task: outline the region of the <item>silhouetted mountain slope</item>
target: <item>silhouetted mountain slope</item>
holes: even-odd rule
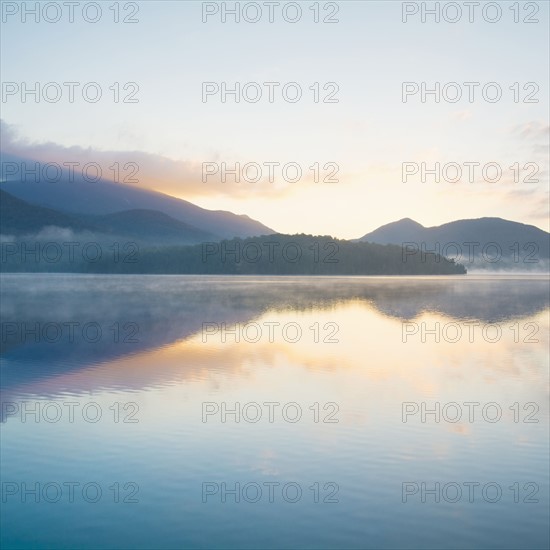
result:
[[[378,244],[402,244],[404,236],[413,241],[424,236],[426,229],[420,224],[409,218],[403,218],[401,220],[384,225],[360,238],[356,241],[365,242],[374,242]]]
[[[75,175],[75,181],[63,180],[56,182],[41,181],[37,183],[33,181],[5,181],[0,184],[1,189],[34,205],[42,206],[69,213],[96,215],[112,214],[120,211],[145,209],[158,211],[207,233],[217,235],[222,238],[244,237],[271,234],[273,230],[245,215],[237,215],[227,211],[213,211],[204,209],[184,200],[155,191],[145,190],[125,184],[119,184],[104,180],[89,182]]]
[[[155,241],[159,244],[174,244],[178,241],[181,245],[219,239],[217,236],[175,219],[161,212],[143,209],[136,209],[99,216],[93,216],[89,219],[104,231],[125,236],[141,241]]]
[[[193,244],[205,241],[220,240],[217,236],[170,217],[164,213],[151,210],[132,210],[99,216],[67,214],[48,208],[30,204],[0,189],[0,234],[18,237],[35,235],[46,227],[69,229],[77,233],[85,231],[91,233],[99,239],[109,236],[125,237],[130,240],[152,244]]]
[[[534,226],[497,218],[485,218],[455,221],[438,226],[427,228],[408,218],[382,226],[358,239],[359,242],[371,242],[381,244],[396,244],[404,246],[408,242],[411,250],[416,247],[431,251],[437,251],[449,257],[455,257],[458,262],[469,264],[470,252],[476,257],[477,263],[483,262],[486,266],[497,268],[505,264],[507,268],[516,267],[534,267],[540,260],[545,266],[550,255],[550,234]],[[498,257],[499,252],[502,256],[502,260],[490,261]],[[457,257],[457,249],[461,253],[462,257]]]
[[[81,231],[90,229],[90,225],[73,217],[49,208],[29,204],[25,201],[13,196],[10,194],[0,190],[0,233],[6,235],[18,235],[34,233],[39,231],[46,226],[55,226],[59,227],[70,228],[76,231]]]

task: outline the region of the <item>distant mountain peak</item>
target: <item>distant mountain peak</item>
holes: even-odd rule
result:
[[[451,253],[470,258],[469,246],[477,246],[475,254],[481,255],[485,266],[495,269],[505,264],[504,260],[509,261],[506,265],[517,270],[526,269],[538,265],[543,266],[549,257],[550,247],[550,235],[538,227],[496,217],[484,217],[473,219],[462,219],[431,227],[425,227],[408,217],[382,226],[356,240],[380,244],[389,244],[402,245],[406,243],[413,243],[428,250],[444,250],[447,245],[454,247]],[[491,251],[486,253],[490,260],[483,255],[486,246]],[[518,254],[524,259],[517,258]]]
[[[383,236],[382,241],[386,241],[381,244],[394,243],[398,236],[405,234],[410,235],[415,235],[426,229],[424,226],[412,219],[407,217],[384,225],[358,239],[354,240],[359,241],[380,242],[378,237]]]
[[[424,226],[414,220],[410,218],[406,217],[399,220],[395,222],[391,222],[390,224],[386,224],[386,226],[389,225],[395,225],[399,224],[405,226],[409,225],[414,227],[423,228]]]

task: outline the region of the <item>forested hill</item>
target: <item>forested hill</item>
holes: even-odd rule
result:
[[[2,271],[29,271],[138,274],[217,274],[240,275],[419,275],[464,274],[467,270],[461,265],[436,254],[421,254],[407,255],[401,246],[339,240],[329,236],[293,235],[274,234],[258,237],[207,242],[189,246],[169,246],[146,248],[130,243],[107,249],[98,244],[91,254],[89,246],[85,256],[75,249],[71,257],[60,244],[56,261],[46,261],[40,253],[28,256],[20,253],[21,242],[2,243]]]

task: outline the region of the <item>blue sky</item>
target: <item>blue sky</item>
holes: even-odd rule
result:
[[[473,24],[465,16],[456,23],[421,22],[419,14],[402,23],[402,2],[338,2],[337,24],[313,23],[312,1],[300,2],[303,17],[294,24],[286,23],[276,10],[274,23],[220,22],[219,14],[202,23],[202,2],[136,2],[138,24],[114,24],[111,2],[100,2],[103,14],[97,23],[85,23],[76,7],[74,23],[69,23],[66,12],[58,23],[23,21],[19,12],[2,23],[2,81],[32,86],[34,82],[98,82],[104,95],[97,104],[84,102],[78,94],[73,104],[64,97],[57,103],[22,101],[20,94],[2,98],[3,149],[47,161],[95,160],[101,164],[132,161],[140,164],[139,185],[184,198],[205,207],[244,213],[280,231],[328,234],[346,238],[357,237],[383,224],[407,216],[429,226],[461,218],[498,216],[548,228],[548,2],[536,2],[538,23],[514,23],[512,2],[498,2],[503,18],[494,24],[483,20],[479,7]],[[305,97],[294,105],[277,97],[274,103],[221,102],[218,95],[202,102],[201,89],[203,82],[299,82]],[[296,162],[304,169],[304,177],[294,184],[277,177],[275,182],[201,181],[201,163]],[[401,179],[402,162],[433,163],[496,162],[503,168],[503,178],[496,184],[482,179],[452,183]],[[402,102],[402,82],[430,82],[498,82],[504,97],[494,104],[483,100],[478,88],[474,101],[421,103],[417,95]],[[315,83],[336,82],[339,103],[313,103],[308,87]],[[313,182],[308,167],[314,163],[338,163],[337,183]],[[136,82],[138,104],[113,103],[109,85]],[[535,82],[537,103],[515,103],[509,86],[516,83]],[[509,165],[536,163],[538,183],[514,182]],[[528,10],[520,3],[521,18]]]

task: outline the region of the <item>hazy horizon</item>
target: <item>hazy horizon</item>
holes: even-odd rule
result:
[[[6,16],[2,36],[2,80],[20,87],[3,89],[2,152],[43,162],[95,162],[103,167],[103,177],[113,179],[112,163],[139,165],[135,185],[181,198],[208,209],[245,214],[281,233],[330,234],[340,238],[357,238],[385,224],[408,216],[427,227],[459,219],[499,217],[548,229],[548,66],[532,53],[543,52],[548,40],[548,3],[538,3],[538,24],[515,24],[509,2],[499,2],[503,17],[495,24],[476,17],[474,22],[436,23],[411,14],[404,24],[401,2],[339,2],[336,16],[325,10],[320,16],[339,20],[333,24],[314,24],[312,11],[304,5],[301,20],[291,24],[278,17],[270,24],[265,17],[256,23],[221,21],[220,13],[204,16],[201,2],[161,3],[140,2],[135,24],[114,24],[106,5],[102,19],[91,25],[76,13],[72,24],[64,17],[54,25],[21,21],[21,14]],[[424,183],[419,172],[402,181],[405,162],[426,163],[426,170],[456,162],[463,172],[461,181],[452,184],[453,169],[438,183],[428,174]],[[425,83],[427,88],[459,83],[463,98],[455,102],[412,93],[403,100],[405,82]],[[236,164],[257,163],[263,170],[256,183],[254,166],[238,184],[230,173],[222,183],[220,171],[203,179],[203,163],[225,163],[230,170]],[[203,96],[204,83],[224,83],[230,88],[249,83],[248,98],[261,89],[262,98],[254,103],[228,95],[224,104],[219,93]],[[32,89],[36,83],[58,82],[63,93],[59,101],[34,100],[33,94],[22,96],[23,83]],[[298,82],[304,95],[296,104],[282,99],[277,93],[289,82]],[[88,82],[98,82],[103,96],[95,104],[82,100],[81,88]],[[483,177],[482,168],[489,163],[499,164],[503,174],[498,182]],[[495,102],[485,100],[484,85],[493,82],[499,86],[503,97]],[[293,184],[294,167],[283,177],[281,167],[289,162],[299,164],[303,176]],[[333,181],[314,183],[314,163],[319,163],[319,175]],[[273,103],[269,102],[265,82],[275,82]],[[69,103],[67,82],[76,82],[74,101]],[[61,62],[52,64],[47,61],[59,50],[65,52]],[[467,82],[477,82],[469,102]],[[470,180],[465,163],[476,163]],[[452,99],[457,89],[450,85],[445,96]],[[17,55],[8,55],[10,44],[17,44]],[[516,162],[519,171],[516,183],[511,168]],[[269,182],[269,166],[263,163],[273,163],[273,181]],[[497,89],[488,87],[488,99]],[[315,92],[322,101],[312,101]]]

